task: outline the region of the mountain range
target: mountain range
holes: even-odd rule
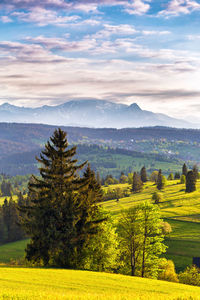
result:
[[[22,107],[17,106],[6,103],[0,105],[0,118],[1,122],[32,123],[48,124],[68,126],[92,127],[97,128],[119,128],[134,127],[157,126],[167,126],[181,128],[200,128],[197,124],[193,124],[181,119],[176,119],[163,114],[150,112],[152,111],[143,110],[135,103],[129,105],[121,104],[103,100],[94,99],[86,100],[80,99],[65,102],[64,104],[53,106],[47,106],[47,105],[36,108]]]

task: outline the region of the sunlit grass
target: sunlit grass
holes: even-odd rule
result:
[[[65,270],[53,269],[39,269],[17,268],[0,268],[0,299],[32,299],[87,299],[85,300],[94,299],[142,299],[148,300],[149,299],[189,299],[190,295],[194,299],[199,299],[200,288],[179,284],[127,276],[112,274],[100,273],[84,271]]]

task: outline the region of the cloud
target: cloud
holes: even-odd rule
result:
[[[104,29],[101,30],[94,34],[92,37],[100,39],[104,39],[108,38],[112,35],[121,35],[125,36],[132,35],[138,32],[136,30],[133,26],[126,24],[116,25],[104,24]]]
[[[171,0],[168,4],[166,9],[159,12],[159,15],[168,17],[171,16],[178,16],[182,14],[189,14],[194,11],[199,10],[200,10],[200,5],[197,1],[189,0]]]
[[[150,35],[167,35],[172,33],[169,31],[158,31],[154,30],[148,31],[149,30],[144,30],[140,32],[142,33],[142,34],[147,36]]]
[[[90,39],[84,38],[83,40],[77,41],[69,41],[68,39],[64,38],[48,38],[43,36],[39,36],[35,38],[27,37],[26,40],[32,44],[36,45],[40,45],[43,48],[53,51],[55,50],[67,52],[78,52],[89,51],[95,49],[96,45],[96,41],[94,39]],[[0,46],[1,48],[1,43]]]
[[[0,19],[2,23],[10,23],[14,21],[9,17],[7,16],[1,16]]]
[[[10,16],[17,17],[20,21],[24,22],[28,22],[37,23],[38,26],[45,26],[51,24],[51,25],[62,26],[66,26],[69,22],[73,22],[79,19],[81,17],[77,16],[73,15],[74,16],[64,16],[58,15],[57,11],[47,10],[43,8],[35,8],[31,10],[33,11],[27,12],[13,12]]]
[[[119,6],[123,7],[125,11],[129,14],[133,14],[140,15],[144,14],[150,9],[150,5],[147,3],[152,1],[150,0],[76,0],[72,1],[62,0],[9,0],[9,2],[6,0],[1,0],[0,7],[1,9],[14,10],[27,10],[31,11],[33,9],[37,8],[41,8],[51,10],[55,10],[55,9],[59,10],[72,11],[81,11],[87,13],[93,12],[98,13],[98,8],[104,6]]]
[[[150,5],[146,2],[151,2],[151,0],[141,1],[143,0],[134,0],[130,3],[131,2],[127,2],[127,4],[125,4],[125,11],[129,14],[142,15],[149,11],[150,7]]]

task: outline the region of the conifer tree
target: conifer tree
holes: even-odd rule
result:
[[[197,165],[194,165],[192,170],[196,180],[199,178],[199,174]]]
[[[162,174],[161,168],[158,173],[157,188],[159,190],[163,189],[166,183],[166,179],[165,178]]]
[[[174,179],[180,179],[181,177],[181,176],[179,172],[176,172],[174,176]]]
[[[140,172],[140,176],[143,183],[146,182],[147,182],[147,175],[145,166],[143,166]]]
[[[134,172],[133,176],[132,191],[133,192],[138,192],[142,191],[143,187],[143,182],[142,182],[139,174],[135,172]]]
[[[196,182],[195,173],[194,175],[193,171],[189,171],[187,174],[186,179],[186,191],[187,193],[194,192],[196,189]]]
[[[182,175],[188,176],[187,175],[188,170],[186,164],[184,162],[182,169]]]
[[[30,205],[22,206],[19,210],[24,213],[21,222],[31,240],[26,249],[26,257],[29,261],[40,262],[42,261],[44,265],[53,264],[64,267],[77,267],[77,260],[80,256],[80,250],[83,244],[88,241],[89,233],[93,234],[95,226],[98,222],[95,218],[95,213],[97,209],[95,203],[99,201],[99,193],[97,196],[97,183],[94,184],[94,175],[88,166],[88,168],[83,178],[79,177],[78,173],[86,164],[77,165],[77,161],[74,157],[76,153],[76,147],[69,148],[66,133],[59,129],[57,129],[46,145],[44,149],[37,160],[41,165],[39,169],[41,178],[33,176],[29,184],[29,195]]]

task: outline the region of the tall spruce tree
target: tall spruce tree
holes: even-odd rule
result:
[[[147,175],[145,166],[143,166],[140,172],[140,176],[143,183],[146,182],[147,182]]]
[[[195,175],[193,171],[189,171],[187,174],[186,179],[186,190],[184,190],[188,193],[193,192],[196,190],[196,179]]]
[[[188,170],[186,165],[184,162],[182,169],[182,175],[183,175],[187,176]]]
[[[33,176],[29,184],[29,195],[30,205],[22,206],[19,211],[23,213],[21,223],[31,240],[26,249],[26,257],[28,261],[41,262],[45,265],[52,264],[64,267],[77,267],[78,260],[80,257],[81,246],[88,241],[90,234],[94,234],[99,220],[96,216],[97,206],[94,204],[100,200],[100,195],[99,188],[89,167],[88,167],[83,178],[79,177],[78,173],[86,164],[77,165],[77,161],[74,157],[76,153],[76,147],[69,148],[66,133],[59,129],[57,129],[46,145],[44,149],[37,160],[41,165],[39,169],[41,179]]]

